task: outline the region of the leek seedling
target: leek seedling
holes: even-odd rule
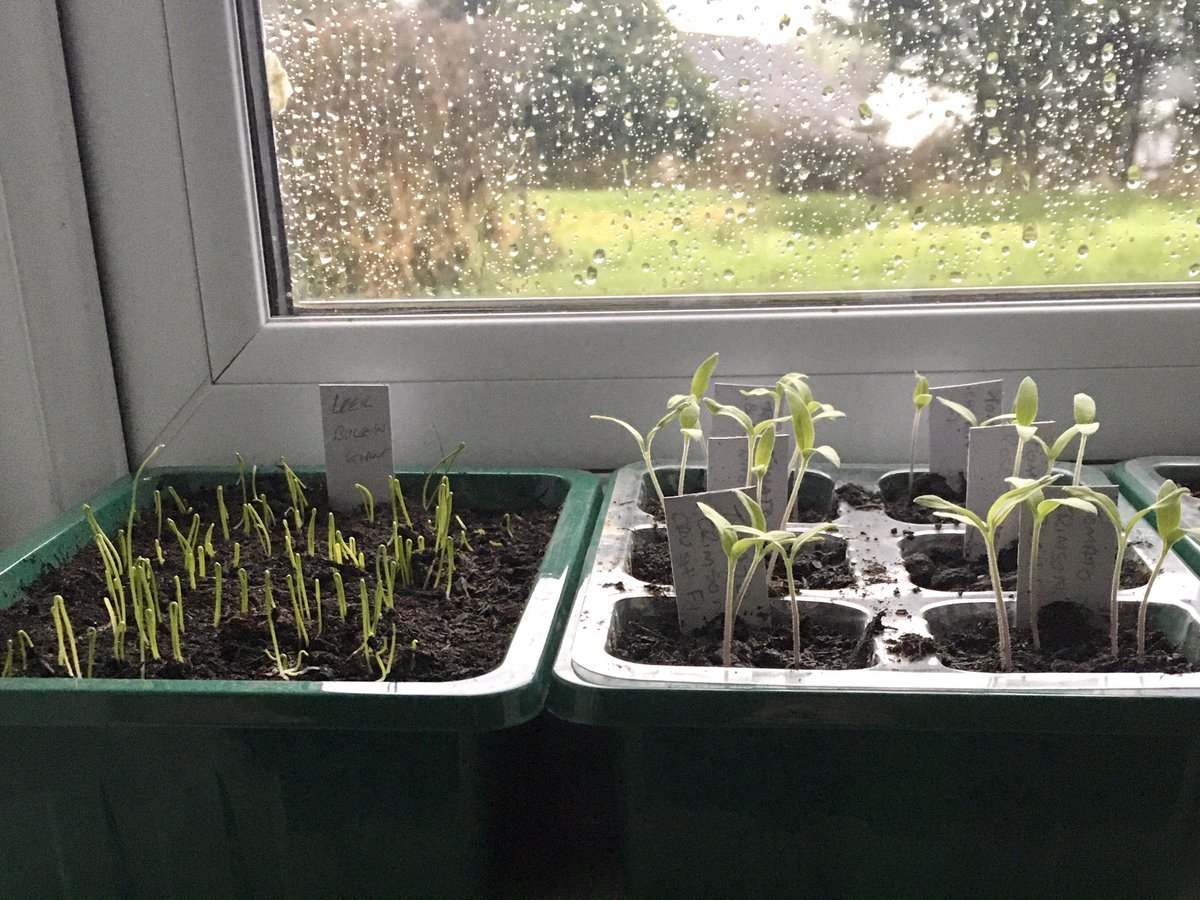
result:
[[[335,552],[337,548],[335,541],[337,530],[335,526],[335,518],[333,512],[329,512],[327,522],[327,559],[335,562],[340,561],[335,558]]]
[[[765,556],[766,540],[775,538],[783,532],[767,532],[765,519],[760,506],[740,491],[736,493],[751,520],[751,526],[735,526],[705,502],[696,504],[702,513],[717,529],[721,548],[727,560],[722,658],[724,667],[732,665],[732,641],[734,621],[757,568]],[[741,585],[735,590],[735,571],[740,558],[750,551],[754,551],[754,556],[743,578]],[[739,537],[739,533],[750,533],[750,537]]]
[[[689,393],[672,396],[667,403],[668,411],[677,413],[683,443],[678,478],[678,496],[684,495],[686,468],[691,441],[702,441],[703,435],[700,426],[700,405],[707,390],[711,376],[717,365],[719,354],[714,353],[700,364],[693,376]]]
[[[137,509],[137,492],[144,470],[159,452],[164,448],[165,444],[157,444],[143,460],[136,471],[131,484],[130,509],[125,530],[124,559],[127,571],[132,565],[133,527]],[[161,514],[160,516],[160,534],[161,532]],[[161,501],[158,506],[161,510]]]
[[[449,474],[450,469],[457,457],[465,448],[465,443],[460,442],[456,448],[438,461],[427,475],[423,484],[422,493],[422,506],[428,512],[436,494],[430,494],[428,489],[430,484],[437,476],[440,471],[444,471],[445,475]]]
[[[182,610],[183,604],[183,596],[181,583],[178,576],[174,576],[175,598],[174,602],[178,604],[180,609]]]
[[[240,542],[235,541],[233,545],[233,552],[231,562],[231,566],[236,569],[240,563]]]
[[[386,680],[394,664],[396,647],[396,637],[395,624],[392,625],[390,639],[387,643],[387,658],[385,663],[383,650],[375,651],[375,658],[381,674],[378,680],[382,682]]]
[[[156,537],[161,537],[163,517],[161,491],[156,489],[153,493],[154,504],[156,515]]]
[[[252,525],[259,538],[267,556],[272,556],[271,545],[271,539],[269,530],[263,519],[259,514],[252,504],[246,504],[243,511],[248,524]]]
[[[915,466],[916,446],[921,415],[932,399],[928,380],[918,372],[914,372],[917,382],[912,397],[914,412],[910,442],[910,462],[908,476],[908,487],[906,496],[911,499],[913,492]]]
[[[1110,651],[1113,656],[1118,655],[1118,624],[1120,579],[1126,548],[1132,533],[1137,524],[1150,513],[1156,511],[1172,501],[1172,492],[1178,497],[1186,492],[1186,488],[1175,487],[1167,491],[1160,490],[1157,499],[1145,508],[1134,513],[1127,521],[1123,521],[1116,503],[1111,498],[1086,486],[1072,486],[1065,489],[1069,495],[1088,501],[1104,514],[1114,528],[1117,540],[1117,549],[1111,582],[1109,599],[1110,637]]]
[[[181,648],[180,635],[183,630],[182,608],[177,601],[172,601],[168,606],[168,616],[173,660],[183,663],[184,659]]]
[[[191,511],[191,507],[186,504],[173,486],[168,486],[167,491],[175,503],[181,515],[185,515]]]
[[[1049,515],[1064,506],[1096,515],[1096,507],[1085,499],[1073,497],[1054,499],[1043,499],[1039,491],[1026,500],[1027,505],[1032,503],[1033,521],[1029,566],[1030,576],[1031,632],[1034,645],[1040,649],[1041,645],[1038,618],[1041,598],[1036,594],[1039,547],[1042,528]]]
[[[311,560],[315,555],[315,530],[317,509],[314,506],[310,511],[307,529],[307,553]]]
[[[161,566],[165,564],[165,559],[160,540],[157,537],[154,542],[155,554],[157,562]]]
[[[214,628],[219,627],[221,622],[222,602],[222,565],[217,561],[214,565],[214,613],[213,622]]]
[[[512,526],[512,518],[510,513],[506,512],[503,516],[502,522],[504,530],[510,540],[515,538]]]
[[[354,486],[360,493],[363,497],[364,507],[367,517],[369,523],[374,523],[375,509],[373,493],[364,485],[360,483],[355,483]]]
[[[367,662],[369,670],[370,664],[370,638],[374,631],[374,622],[372,621],[370,600],[365,579],[360,579],[359,583],[362,624],[362,640],[361,649]]]
[[[389,475],[389,494],[391,498],[393,522],[398,522],[402,520],[407,527],[412,528],[412,522],[408,512],[400,483],[396,477]]]
[[[799,596],[795,586],[793,569],[797,556],[804,546],[813,541],[822,541],[824,533],[837,527],[832,523],[821,523],[800,534],[793,535],[785,532],[788,536],[770,540],[774,551],[783,557],[790,601],[793,638],[794,665],[799,668],[801,664],[800,654],[801,646],[800,633]]]
[[[85,677],[89,679],[93,677],[96,650],[97,630],[95,627],[89,626],[86,631],[87,641],[86,673]],[[9,644],[11,652],[11,640]]]
[[[295,525],[298,531],[303,525],[304,515],[309,504],[305,493],[306,486],[287,463],[285,459],[281,457],[280,464],[284,472],[292,507]]]
[[[13,673],[14,653],[13,639],[9,639],[6,643],[6,652],[4,665],[2,670],[0,670],[0,678],[11,678]]]
[[[230,532],[228,511],[223,496],[223,486],[218,485],[216,489],[216,494],[219,516],[223,537],[225,541],[229,541],[230,537]]]
[[[347,606],[343,580],[340,572],[334,569],[333,578],[338,609],[340,618],[344,621],[347,614]]]
[[[238,469],[238,484],[241,490],[242,504],[243,508],[249,500],[249,496],[245,472],[245,463],[243,458],[240,453],[235,452],[235,457]]]
[[[590,418],[594,420],[612,422],[619,425],[628,431],[634,438],[638,445],[640,454],[649,474],[651,482],[660,503],[665,511],[665,500],[664,493],[651,460],[651,449],[653,441],[662,428],[674,420],[678,415],[678,410],[668,411],[644,436],[631,425],[623,420],[608,416],[591,414]]]
[[[323,630],[323,619],[319,578],[314,577],[313,582],[314,603],[316,610],[316,633],[319,637]]]
[[[33,650],[33,642],[27,632],[22,629],[17,632],[17,643],[21,661],[21,668],[23,672],[27,670],[28,662],[27,650]]]
[[[58,641],[58,651],[57,662],[67,670],[67,674],[72,677],[82,677],[73,629],[65,607],[65,603],[61,595],[55,595],[52,602],[51,611]],[[67,651],[68,645],[70,650],[69,658]]]
[[[201,544],[196,547],[196,559],[195,563],[196,575],[200,580],[206,579],[206,562],[207,554],[204,546]]]
[[[1019,477],[1021,460],[1025,444],[1034,436],[1036,429],[1033,423],[1036,419],[1038,410],[1038,394],[1036,384],[1032,378],[1026,376],[1019,385],[1012,410],[1014,423],[1018,437],[1012,477]]]
[[[262,519],[268,527],[273,528],[276,523],[276,518],[270,505],[266,493],[259,495],[258,500],[262,509]]]
[[[108,614],[113,634],[113,656],[115,660],[122,662],[125,658],[125,635],[127,626],[125,621],[121,620],[110,599],[106,596],[102,599]]]
[[[240,586],[240,612],[244,615],[248,613],[249,608],[248,585],[248,576],[244,568],[238,568],[237,572]]]
[[[309,642],[307,631],[294,576],[290,573],[285,576],[285,582],[288,589],[291,601],[295,626],[299,637],[303,645],[307,646]]]
[[[1011,638],[999,572],[995,536],[1000,526],[1014,510],[1052,481],[1051,477],[1046,476],[1033,481],[1016,479],[1020,484],[999,496],[990,507],[985,520],[972,511],[935,495],[921,495],[914,499],[914,504],[930,508],[938,517],[947,518],[977,529],[984,539],[989,567],[989,573],[995,598],[1001,667],[1003,671],[1011,671],[1013,667]]]

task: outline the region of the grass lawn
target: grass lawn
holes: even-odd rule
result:
[[[657,190],[532,190],[511,200],[513,215],[545,230],[555,251],[519,274],[499,265],[488,266],[481,287],[482,295],[539,296],[860,290],[969,286],[1191,281],[1200,279],[1200,220],[1190,199],[1154,197],[1146,188],[1108,193],[1007,196],[960,193],[898,202],[817,192],[806,196],[746,195],[720,191],[664,188]]]

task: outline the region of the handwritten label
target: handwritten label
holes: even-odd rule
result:
[[[956,412],[935,400],[927,408],[929,444],[929,472],[942,476],[953,489],[961,488],[968,469],[968,445],[970,424]],[[935,398],[939,396],[969,408],[976,416],[979,422],[1001,413],[1003,381],[989,381],[968,384],[933,387],[929,391]]]
[[[377,503],[387,503],[388,493],[387,480],[393,469],[393,461],[389,385],[323,384],[320,388],[327,480],[330,505],[336,512],[347,512],[361,507],[364,499],[354,485],[360,482],[372,492]]]
[[[716,527],[700,511],[697,504],[703,501],[734,524],[750,524],[735,489],[666,498],[665,512],[680,628],[684,632],[694,632],[710,621],[724,615],[726,593],[727,559],[721,547]],[[751,581],[739,615],[748,618],[763,617],[768,605],[767,585],[764,567],[760,565]],[[752,552],[748,552],[739,562],[735,570],[735,595],[747,571]]]
[[[1013,487],[1004,480],[1012,475],[1018,439],[1015,427],[1009,424],[970,428],[967,478],[966,507],[984,519],[993,501]],[[1032,478],[1042,475],[1045,469],[1045,456],[1034,442],[1028,442],[1023,449],[1019,477]],[[1019,539],[1018,514],[1012,513],[998,529],[995,539],[997,550],[1002,550]],[[986,548],[981,535],[975,529],[967,528],[964,538],[964,554],[971,559],[985,555]],[[1038,429],[1044,429],[1053,422],[1037,422]]]
[[[708,440],[708,460],[707,489],[716,491],[740,487],[752,487],[746,492],[754,497],[753,482],[746,484],[747,444],[745,437],[713,437]],[[790,441],[786,435],[777,433],[769,469],[764,479],[761,505],[769,527],[778,528],[787,501],[788,481],[787,464],[791,455]]]
[[[1033,525],[1032,517],[1026,509],[1021,510],[1016,616],[1016,627],[1029,628],[1033,621],[1035,600],[1039,608],[1051,602],[1070,601],[1093,611],[1107,619],[1111,582],[1117,547],[1116,535],[1111,523],[1102,512],[1094,515],[1067,507],[1059,507],[1046,518],[1041,529],[1036,572],[1030,569]],[[1045,499],[1058,499],[1068,495],[1061,486],[1044,488]],[[1116,485],[1091,486],[1116,501],[1119,493]]]
[[[773,418],[774,400],[772,396],[746,396],[740,393],[744,390],[751,390],[762,386],[758,385],[723,383],[714,382],[711,386],[711,394],[714,400],[724,405],[736,407],[746,413],[755,424]],[[736,421],[728,416],[713,415],[709,433],[715,437],[727,437],[744,435],[744,431]]]

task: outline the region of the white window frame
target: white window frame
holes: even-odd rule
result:
[[[132,449],[136,454],[165,439],[172,462],[226,462],[234,452],[319,463],[321,450],[315,385],[325,381],[381,381],[393,384],[398,462],[436,459],[439,443],[468,442],[468,461],[477,464],[558,464],[603,469],[633,458],[633,445],[615,429],[587,421],[588,413],[603,412],[649,424],[703,356],[720,350],[719,376],[732,380],[768,380],[791,368],[806,371],[821,394],[851,414],[831,437],[849,461],[893,462],[906,456],[911,372],[917,366],[935,383],[1032,373],[1043,386],[1043,411],[1069,416],[1071,394],[1084,389],[1098,398],[1102,428],[1089,447],[1098,458],[1197,451],[1200,433],[1196,418],[1151,403],[1200,396],[1200,302],[1195,294],[1131,299],[1117,287],[1067,295],[1057,291],[1005,293],[1003,302],[936,301],[896,291],[888,304],[797,304],[790,301],[723,308],[678,297],[667,310],[661,298],[645,298],[645,311],[572,310],[511,312],[271,318],[268,308],[234,0],[129,0],[115,4],[66,4],[63,11],[87,151],[85,159],[94,205]]]

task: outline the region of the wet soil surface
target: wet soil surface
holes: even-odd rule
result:
[[[791,619],[779,611],[768,625],[751,626],[741,620],[735,624],[732,656],[733,666],[754,668],[855,669],[867,667],[873,662],[872,637],[878,627],[878,616],[863,634],[852,634],[826,626],[802,616],[800,622],[800,666],[795,665]],[[626,661],[661,665],[722,666],[723,623],[717,618],[695,634],[680,634],[674,601],[661,597],[650,609],[638,613],[620,629],[609,650],[613,655]]]
[[[374,634],[366,641],[371,660],[364,654],[362,584],[374,604],[376,584],[376,549],[393,541],[391,514],[384,499],[374,524],[361,513],[337,516],[336,527],[365,554],[365,566],[329,560],[325,491],[314,483],[308,495],[318,508],[312,555],[307,550],[307,527],[290,526],[300,555],[308,607],[293,603],[285,578],[294,571],[285,551],[284,516],[291,503],[279,482],[264,488],[275,517],[269,556],[259,538],[232,527],[241,519],[241,488],[234,482],[223,487],[231,518],[230,540],[223,537],[214,495],[185,497],[186,513],[164,494],[161,565],[156,561],[156,511],[143,511],[135,527],[134,556],[149,558],[163,616],[155,631],[160,659],[140,659],[138,633],[129,596],[124,662],[114,658],[113,627],[103,602],[111,593],[98,549],[91,542],[64,566],[42,573],[13,606],[0,612],[0,650],[12,638],[14,676],[53,677],[67,674],[57,658],[59,644],[51,609],[54,594],[63,595],[81,667],[86,670],[90,628],[95,628],[94,676],[112,678],[217,679],[278,679],[280,669],[267,653],[272,647],[264,593],[265,573],[270,569],[274,607],[270,617],[280,650],[297,680],[378,680],[390,656],[389,681],[442,681],[472,677],[497,668],[507,650],[557,519],[557,511],[534,508],[506,513],[455,509],[449,532],[456,545],[451,591],[426,586],[426,574],[435,563],[433,549],[413,550],[411,587],[397,574],[392,609],[383,602]],[[199,544],[211,523],[213,556],[194,590],[184,567],[181,545],[165,523],[173,517],[186,538],[194,514],[200,515]],[[398,525],[399,538],[434,546],[433,515],[420,509],[420,497],[407,499],[414,526]],[[182,663],[174,658],[167,615],[179,576],[183,601]],[[213,627],[215,596],[214,560],[224,565],[220,627]],[[242,611],[237,569],[232,565],[235,541],[248,584],[246,612]],[[333,573],[341,574],[346,604],[342,614]],[[23,665],[19,629],[33,641]]]
[[[1041,648],[1034,647],[1029,631],[1018,631],[1013,634],[1014,670],[1024,672],[1157,672],[1179,674],[1200,671],[1160,631],[1147,630],[1146,657],[1138,660],[1136,652],[1136,607],[1121,608],[1118,654],[1111,656],[1107,625],[1075,604],[1053,602],[1042,609],[1039,618]],[[1001,672],[995,619],[982,616],[977,620],[958,625],[955,629],[937,637],[937,651],[944,664],[954,668],[985,672]]]
[[[797,590],[833,590],[854,586],[856,582],[853,570],[846,559],[845,547],[840,541],[809,544],[798,556],[793,567],[793,577]],[[650,584],[652,592],[666,586],[673,586],[673,580],[668,541],[664,530],[657,529],[653,540],[636,543],[631,552],[630,570],[633,576]],[[782,561],[777,561],[770,587],[771,596],[782,596],[788,592]]]
[[[910,578],[920,588],[944,591],[992,591],[987,558],[967,559],[959,552],[933,548],[927,552],[911,552],[903,559]],[[1127,556],[1122,565],[1121,588],[1128,589],[1145,585],[1150,575],[1148,567],[1137,556]],[[1015,544],[997,555],[1003,591],[1016,590],[1017,570],[1017,550]]]
[[[838,493],[848,504],[860,509],[874,509],[883,508],[889,517],[901,521],[916,524],[932,524],[944,521],[927,508],[912,504],[911,498],[927,494],[933,494],[961,505],[965,500],[965,487],[953,488],[943,477],[922,472],[915,474],[912,493],[908,494],[907,476],[894,478],[885,481],[882,491],[876,492],[856,487],[844,494],[840,488]]]
[[[925,635],[909,632],[900,635],[893,639],[888,639],[885,643],[889,650],[904,659],[911,661],[918,661],[928,657],[937,651],[937,644],[933,639]]]

